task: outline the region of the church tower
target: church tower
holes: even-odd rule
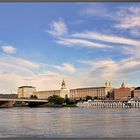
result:
[[[64,80],[64,78],[61,85],[61,89],[66,89],[66,84]]]
[[[66,84],[64,80],[64,78],[61,85],[60,97],[65,98],[66,98],[67,95],[68,97],[68,92],[66,88]]]
[[[106,80],[105,85],[106,88],[111,88],[112,87],[112,83],[111,82],[107,82]]]
[[[125,88],[125,84],[124,81],[121,85],[121,88]]]

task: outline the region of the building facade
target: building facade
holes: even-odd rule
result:
[[[38,99],[46,99],[50,96],[56,95],[60,96],[60,92],[62,91],[58,90],[49,90],[47,91],[37,91],[32,94],[35,96],[37,96]]]
[[[36,90],[36,88],[32,86],[22,86],[18,88],[18,98],[29,98],[32,96],[30,95],[34,95],[33,94]]]
[[[97,97],[99,99],[106,99],[106,97],[109,91],[110,92],[112,89],[112,87],[110,82],[106,82],[104,87],[92,87],[84,88],[70,89],[70,98],[74,100],[85,99],[87,95],[88,96],[91,96],[93,98]]]
[[[138,87],[133,90],[133,95],[135,99],[136,99],[140,98],[140,87]]]
[[[59,90],[53,90],[39,91],[34,92],[33,95],[37,96],[39,100],[40,99],[46,99],[50,96],[57,95],[63,98],[66,98],[64,97],[68,96],[68,90],[66,88],[66,84],[64,80],[63,80],[61,85],[61,89]]]
[[[127,87],[126,87],[124,83],[122,83],[120,88],[116,89],[115,88],[113,93],[114,95],[114,99],[117,100],[123,100],[131,97],[131,88]]]

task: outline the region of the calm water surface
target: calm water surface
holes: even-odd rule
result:
[[[12,108],[8,109],[0,109],[0,138],[9,137],[25,137],[48,138],[106,138],[104,137],[119,138],[126,137],[140,138],[140,109],[103,109],[83,108]]]

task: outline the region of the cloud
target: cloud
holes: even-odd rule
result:
[[[87,32],[76,33],[71,35],[72,37],[76,37],[89,39],[93,39],[102,41],[112,43],[120,44],[131,45],[136,46],[140,46],[140,41],[132,39],[121,37],[115,36],[111,36],[103,34],[101,34],[94,32],[87,31]]]
[[[8,45],[7,46],[3,46],[1,47],[4,52],[8,54],[13,54],[18,50],[12,46]]]
[[[63,78],[67,81],[68,79],[69,83],[66,84],[68,85],[71,84],[68,87],[81,85],[80,84],[80,80],[78,83],[76,76],[72,75],[75,73],[76,69],[72,64],[66,63],[58,65],[50,65],[42,63],[34,62],[31,61],[26,59],[15,57],[7,55],[3,55],[5,56],[0,56],[0,93],[11,93],[11,89],[12,91],[12,93],[17,93],[17,89],[19,86],[26,85],[30,85],[35,86],[37,90],[45,90],[60,89],[61,87],[61,83]]]
[[[48,32],[47,30],[48,33],[54,36],[62,36],[67,34],[68,32],[67,26],[66,25],[64,21],[65,20],[60,19],[57,21],[52,21],[51,25],[50,23],[50,28],[51,28]]]
[[[129,30],[132,35],[136,36],[140,36],[140,7],[138,6],[131,6],[129,7],[123,7],[119,8],[118,12],[116,14],[116,18],[118,21],[118,22],[115,26],[115,27],[120,29]]]
[[[87,70],[87,76],[85,77],[89,77],[89,79],[90,83],[94,83],[98,84],[99,82],[101,85],[101,81],[106,81],[106,80],[114,82],[116,85],[117,83],[119,84],[123,81],[127,81],[131,82],[132,78],[132,77],[137,78],[137,75],[140,74],[140,61],[139,59],[129,58],[130,59],[119,60],[121,61],[116,61],[111,59],[105,60],[96,60],[81,61],[81,63],[86,65],[90,66]]]
[[[34,74],[33,70],[35,69],[39,69],[40,65],[40,64],[33,62],[30,61],[25,59],[20,58],[7,55],[3,56],[1,56],[0,59],[0,65],[1,63],[0,67],[0,71],[10,72],[11,74],[11,72],[15,73],[19,75],[32,75]]]
[[[96,4],[90,3],[90,4],[85,6],[84,4],[84,8],[81,8],[79,12],[79,14],[89,16],[99,16],[97,17],[101,16],[103,17],[108,16],[106,17],[110,16],[108,9],[104,6],[102,5],[104,4]]]
[[[62,44],[68,46],[74,46],[74,45],[87,47],[92,48],[112,48],[112,46],[102,44],[98,43],[94,43],[94,42],[82,39],[70,38],[62,38],[58,40],[57,39],[57,43]]]
[[[73,65],[72,64],[68,64],[67,63],[63,64],[59,66],[53,66],[58,70],[63,72],[74,73],[75,71],[75,69]]]

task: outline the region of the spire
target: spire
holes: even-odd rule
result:
[[[112,87],[112,83],[110,81],[109,83],[109,87]]]
[[[105,87],[107,87],[111,88],[112,86],[111,82],[106,81],[105,83]]]
[[[64,78],[61,85],[61,89],[66,89],[66,84],[64,80]]]
[[[125,84],[124,81],[121,85],[121,88],[125,88]]]
[[[106,80],[105,85],[105,87],[108,87],[108,84]]]

